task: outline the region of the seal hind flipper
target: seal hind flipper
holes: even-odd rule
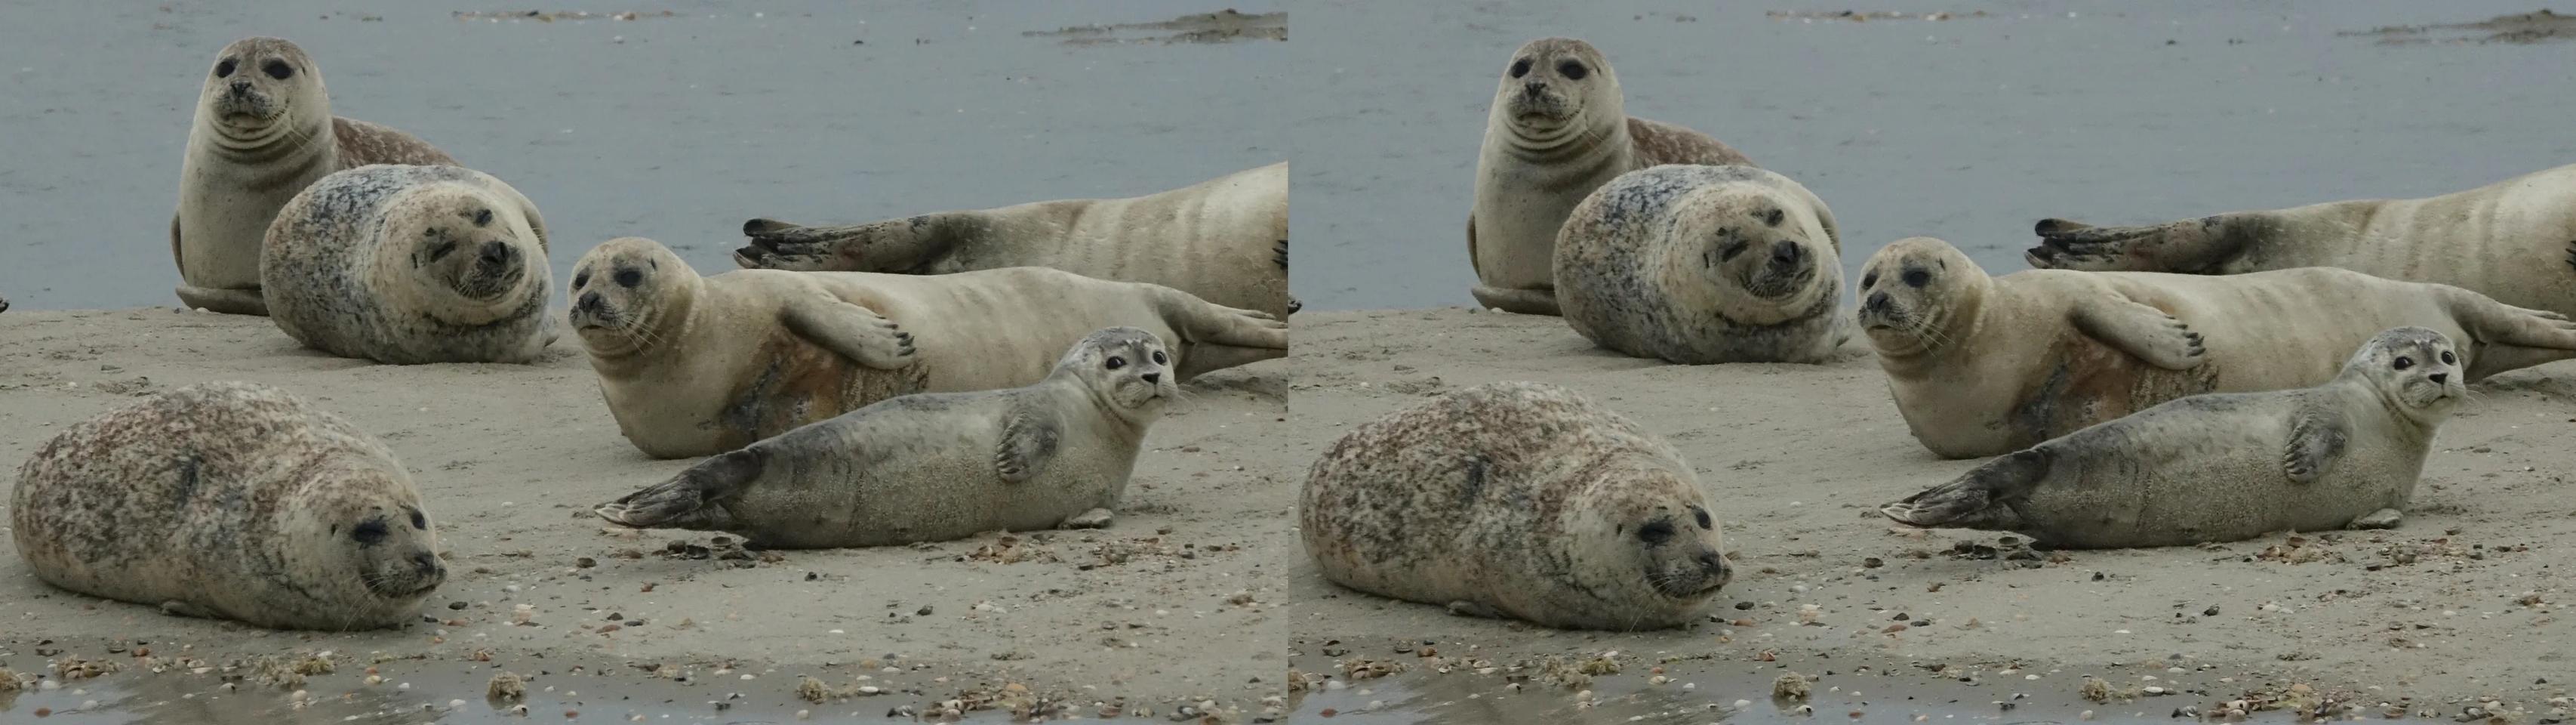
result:
[[[2046,476],[2051,467],[2051,454],[2042,448],[2032,448],[1999,457],[1979,466],[1956,479],[1881,507],[1880,512],[1891,519],[1908,525],[1926,528],[1947,527],[2011,530],[2019,517],[2002,504],[2026,497]]]
[[[2045,218],[2034,224],[2034,233],[2041,238],[2041,245],[2027,249],[2025,258],[2034,268],[2091,271],[2149,271],[2183,273],[2216,273],[2224,262],[2239,255],[2250,240],[2264,228],[2259,220],[2244,213],[2211,216],[2146,226],[2101,227],[2062,218]]]
[[[2435,285],[2441,301],[2469,338],[2462,343],[2477,350],[2465,372],[2467,382],[2477,382],[2498,373],[2576,357],[2576,322],[2558,312],[2517,307],[2472,290],[2446,285]]]
[[[994,460],[996,471],[1005,482],[1024,483],[1052,458],[1062,437],[1062,430],[1051,417],[1049,405],[1027,400],[1017,400],[1003,419],[1000,441]]]
[[[711,504],[734,498],[765,469],[765,452],[751,447],[712,457],[693,466],[667,481],[650,486],[594,508],[594,513],[607,521],[634,528],[678,528],[698,530],[723,530],[729,528],[732,517],[720,507]]]
[[[183,284],[174,290],[182,303],[191,308],[201,308],[214,313],[265,316],[269,314],[261,288],[235,289],[224,289],[197,287]]]
[[[782,311],[782,320],[790,331],[867,367],[882,370],[899,369],[913,362],[915,352],[911,334],[901,330],[900,325],[868,308],[822,294],[797,297],[786,303]]]
[[[1550,316],[1563,316],[1551,290],[1507,289],[1479,285],[1471,289],[1471,293],[1482,307],[1500,310],[1517,314]]]
[[[744,222],[743,231],[750,243],[735,250],[734,258],[739,267],[750,269],[778,269],[796,271],[828,271],[836,268],[827,263],[831,255],[826,252],[828,236],[820,229],[767,218],[755,218]]]
[[[2205,350],[2201,336],[2181,320],[2157,308],[2122,297],[2099,297],[2078,301],[2070,312],[2070,321],[2080,332],[2166,370],[2189,370],[2204,361]]]
[[[2313,482],[2344,452],[2349,435],[2340,416],[2333,409],[2310,402],[2294,420],[2282,461],[2285,473],[2291,482],[2304,484]]]

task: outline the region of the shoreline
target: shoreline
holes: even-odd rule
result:
[[[1394,660],[1425,666],[1418,639],[1496,667],[1619,651],[1681,679],[1759,662],[1819,659],[1847,673],[1855,664],[1927,677],[1986,676],[2009,668],[2015,691],[2073,697],[2087,672],[2114,687],[2180,687],[2191,698],[2166,698],[2157,708],[2212,704],[2301,686],[2363,704],[2375,718],[2382,700],[2448,716],[2490,698],[2541,721],[2564,715],[2576,658],[2576,624],[2553,612],[2576,598],[2562,553],[2576,547],[2576,501],[2558,493],[2576,462],[2576,361],[2539,366],[2485,380],[2439,434],[2405,525],[2390,531],[2317,532],[2195,547],[2046,552],[2016,561],[1998,535],[1960,530],[1908,531],[1875,514],[1875,506],[1951,478],[1980,461],[1938,459],[1910,437],[1865,342],[1856,339],[1830,364],[1671,365],[1596,349],[1559,319],[1453,308],[1300,312],[1295,334],[1292,425],[1313,456],[1351,426],[1447,390],[1506,379],[1566,385],[1629,417],[1675,444],[1708,488],[1739,575],[1717,598],[1716,621],[1657,633],[1570,632],[1451,616],[1440,608],[1347,591],[1325,581],[1303,557],[1289,571],[1293,660],[1302,671],[1347,678],[1354,663]]]

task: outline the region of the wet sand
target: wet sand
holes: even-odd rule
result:
[[[1304,454],[1284,430],[1285,360],[1209,373],[1151,430],[1118,521],[1107,530],[1027,533],[903,547],[814,551],[750,551],[697,532],[638,532],[606,526],[589,507],[674,474],[691,461],[651,461],[621,438],[596,388],[595,372],[567,339],[540,365],[381,366],[302,351],[266,319],[145,309],[87,312],[12,312],[0,320],[0,399],[0,460],[13,467],[61,428],[148,394],[211,379],[246,380],[284,386],[381,437],[410,468],[440,529],[452,576],[423,608],[424,621],[402,630],[337,634],[265,631],[222,622],[166,617],[153,608],[65,593],[36,580],[13,550],[0,558],[0,668],[38,675],[71,659],[116,661],[140,671],[139,653],[204,660],[167,675],[212,687],[227,663],[292,652],[337,651],[346,670],[360,670],[377,656],[426,659],[419,667],[496,669],[567,676],[574,665],[614,683],[565,687],[700,698],[713,685],[767,702],[790,698],[804,675],[836,688],[879,686],[892,693],[830,706],[874,712],[963,699],[1002,709],[1046,701],[1091,714],[1106,704],[1167,714],[1185,705],[1256,717],[1283,687],[1282,561],[1271,544],[1291,539],[1283,511],[1294,500],[1285,462]],[[424,683],[410,698],[475,698]],[[653,674],[665,668],[701,680],[662,687]],[[515,624],[521,605],[533,607],[528,625]]]
[[[1874,359],[1857,343],[1835,364],[1675,366],[1595,350],[1560,320],[1449,308],[1300,314],[1288,432],[1311,457],[1352,426],[1442,391],[1493,381],[1532,380],[1570,386],[1671,439],[1709,488],[1739,575],[1720,595],[1711,620],[1687,629],[1648,633],[1570,632],[1447,615],[1444,609],[1356,593],[1327,583],[1303,557],[1289,570],[1291,661],[1300,671],[1343,680],[1343,689],[1377,685],[1366,674],[1402,666],[1396,688],[1499,696],[1513,676],[1530,680],[1512,712],[1526,716],[1570,706],[1584,688],[1603,698],[1643,691],[1652,701],[1616,711],[1642,715],[1676,708],[1679,684],[1696,682],[1705,704],[1728,705],[1782,669],[1844,673],[1825,682],[1882,695],[1858,710],[1884,715],[1925,705],[1896,699],[1968,676],[1979,683],[1965,709],[2020,720],[1987,704],[2024,693],[2042,703],[2075,703],[2088,675],[2116,692],[2164,686],[2182,694],[2088,706],[2104,715],[2214,708],[2239,698],[2331,698],[2379,718],[2390,706],[2449,717],[2492,697],[2530,723],[2561,716],[2576,682],[2576,625],[2559,612],[2575,597],[2563,552],[2576,545],[2576,499],[2565,494],[2576,453],[2576,363],[2557,363],[2502,375],[2473,387],[2474,397],[2440,432],[2407,523],[2391,532],[2318,532],[2199,547],[2023,553],[1994,534],[1895,528],[1874,507],[1958,475],[1977,461],[1937,459],[1909,437]],[[1610,652],[1622,679],[1591,687],[1549,684],[1547,659],[1579,667]],[[1353,696],[1330,693],[1299,712],[1352,707]],[[1405,685],[1402,677],[1435,677],[1472,684]],[[1374,722],[1476,722],[1465,717]],[[1639,682],[1658,674],[1674,680],[1659,687]]]

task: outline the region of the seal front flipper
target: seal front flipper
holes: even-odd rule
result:
[[[2103,296],[2078,301],[2070,312],[2071,322],[2080,332],[2166,370],[2188,370],[2202,363],[2205,351],[2201,337],[2182,321],[2156,308],[2123,297]]]
[[[999,446],[994,459],[996,471],[1007,483],[1022,483],[1030,478],[1054,456],[1063,434],[1048,405],[1027,400],[1016,400],[1003,420]]]
[[[1993,459],[1951,481],[1882,507],[1880,512],[1894,521],[1923,528],[1950,527],[2009,530],[2018,518],[2004,503],[2024,498],[2044,480],[2051,467],[2053,454],[2042,448],[2031,448]]]
[[[205,619],[213,619],[217,618],[200,607],[187,602],[176,600],[169,600],[161,603],[158,608],[166,615],[178,617]]]
[[[767,452],[757,448],[746,448],[712,457],[693,466],[671,479],[594,508],[595,514],[613,523],[634,528],[677,528],[697,530],[730,530],[732,522],[731,514],[712,504],[737,497],[764,470]]]
[[[2313,483],[2345,450],[2349,434],[2340,415],[2330,408],[2311,403],[2298,413],[2293,422],[2283,459],[2284,472],[2293,483]]]
[[[2348,524],[2348,528],[2357,530],[2394,529],[2402,523],[2403,513],[2393,508],[2384,508],[2355,519]]]
[[[1482,307],[1518,314],[1552,316],[1563,316],[1551,290],[1521,289],[1508,289],[1479,285],[1471,289],[1471,294]]]
[[[1058,529],[1096,529],[1109,527],[1114,518],[1114,513],[1107,508],[1093,508],[1083,513],[1069,518],[1059,524]]]
[[[914,362],[913,337],[896,323],[868,308],[819,293],[797,297],[787,302],[782,311],[782,321],[791,332],[870,368],[885,370],[899,369]]]
[[[1462,600],[1449,602],[1445,608],[1451,615],[1460,616],[1493,619],[1505,619],[1502,614],[1490,606],[1480,603]]]
[[[183,284],[174,290],[182,303],[191,308],[201,308],[212,312],[228,314],[265,316],[269,314],[262,291],[258,288],[242,289],[223,289],[196,287]]]

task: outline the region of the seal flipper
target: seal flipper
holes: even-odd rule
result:
[[[818,293],[795,298],[785,304],[780,316],[790,331],[867,367],[882,370],[899,369],[914,362],[913,338],[896,323],[868,308]]]
[[[2383,508],[2355,519],[2348,524],[2348,528],[2357,530],[2394,529],[2402,523],[2403,513],[2393,508]]]
[[[2026,250],[2025,258],[2034,268],[2091,271],[2142,271],[2215,274],[2226,261],[2238,257],[2261,224],[2253,215],[2265,212],[2241,212],[2146,226],[2099,227],[2068,219],[2048,218],[2035,223],[2033,232],[2041,238],[2041,245]]]
[[[268,316],[268,312],[262,291],[258,288],[236,289],[202,288],[183,284],[174,290],[185,306],[226,314]]]
[[[2565,359],[2576,359],[2576,323],[2563,314],[2508,305],[2471,290],[2440,284],[2439,294],[2445,306],[2459,323],[2476,351],[2466,372],[2465,382],[2476,382],[2498,373]]]
[[[1445,608],[1452,615],[1459,616],[1492,619],[1505,619],[1502,614],[1490,606],[1480,603],[1462,600],[1448,602]]]
[[[1022,400],[1015,400],[1009,412],[1004,416],[998,449],[994,460],[996,471],[1006,483],[1024,483],[1050,460],[1058,447],[1062,431],[1045,406]]]
[[[2070,311],[2070,321],[2080,332],[2137,357],[2159,368],[2178,371],[2191,369],[2203,362],[2205,350],[2201,336],[2182,321],[2156,308],[2124,297],[2104,296],[2079,300]]]
[[[1522,289],[1508,289],[1479,285],[1471,288],[1471,294],[1482,307],[1518,314],[1552,316],[1562,316],[1559,305],[1554,298],[1552,290]]]
[[[2293,422],[2283,459],[2284,472],[2292,482],[2301,484],[2312,483],[2344,452],[2349,434],[2340,415],[2331,409],[2311,403],[2299,412]]]
[[[712,504],[739,496],[765,469],[766,451],[753,447],[717,455],[690,467],[671,479],[594,508],[594,513],[607,521],[634,528],[677,528],[697,530],[730,530],[731,514]]]
[[[202,608],[187,602],[176,600],[169,600],[161,603],[158,608],[166,615],[178,617],[205,619],[218,619]]]
[[[1109,527],[1114,518],[1114,513],[1106,508],[1094,508],[1060,522],[1058,529],[1096,529]]]
[[[2053,456],[2046,449],[2034,447],[1996,458],[1969,471],[1958,478],[1881,507],[1880,512],[1891,519],[1908,525],[1926,528],[1945,527],[2009,530],[2017,530],[2019,515],[2011,513],[2006,503],[2024,498],[2045,478],[2051,467]]]

